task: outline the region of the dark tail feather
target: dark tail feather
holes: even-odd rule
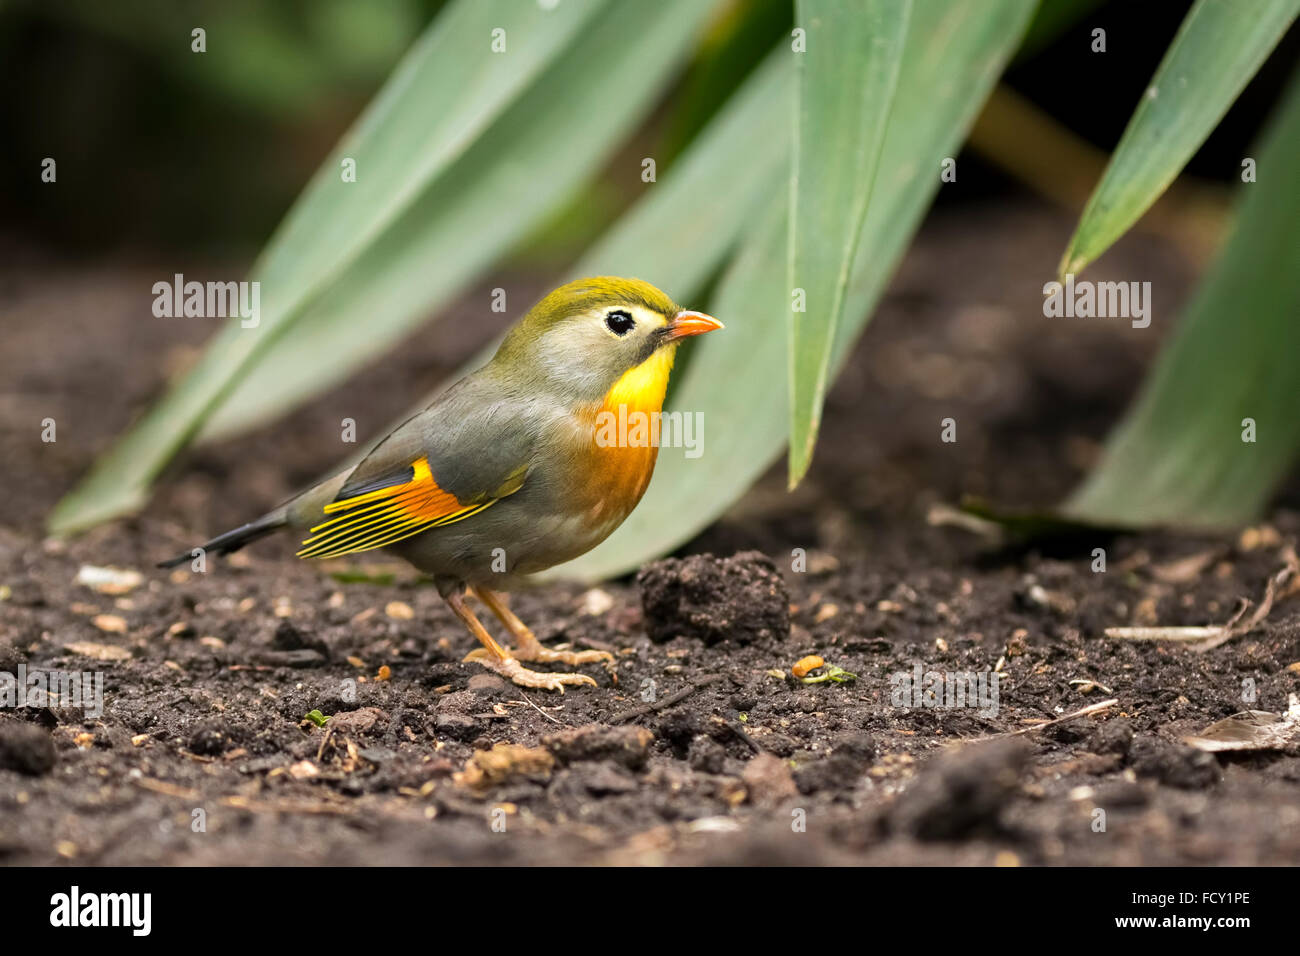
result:
[[[274,532],[288,523],[283,508],[277,510],[255,521],[220,535],[201,546],[203,551],[209,554],[224,555],[238,550],[247,544]],[[172,568],[193,560],[194,555],[192,550],[157,564],[158,568]]]

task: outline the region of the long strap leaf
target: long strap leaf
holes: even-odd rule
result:
[[[1241,201],[1232,234],[1126,418],[1109,439],[1101,463],[1063,507],[1066,515],[1077,520],[1115,526],[1177,525],[1210,529],[1231,528],[1256,518],[1300,454],[1300,180],[1294,164],[1300,153],[1300,74],[1298,70],[1256,157],[1256,181],[1240,185]]]
[[[796,486],[809,467],[817,439],[836,327],[840,320],[851,269],[872,189],[885,128],[894,99],[912,0],[798,0],[797,21],[806,50],[795,49],[798,96],[790,183],[789,274],[789,363],[790,413],[789,484]]]
[[[1163,193],[1214,128],[1300,12],[1300,0],[1198,0],[1187,15],[1139,103],[1099,183],[1089,200],[1059,267],[1060,275],[1078,274],[1122,236]]]

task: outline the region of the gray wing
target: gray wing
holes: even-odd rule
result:
[[[545,405],[529,400],[519,400],[481,371],[462,380],[379,442],[347,476],[299,552],[300,557],[323,558],[382,548],[439,526],[467,519],[521,488],[532,465],[540,422],[546,417]]]
[[[350,473],[335,499],[339,501],[411,479],[413,464],[424,457],[438,486],[464,503],[494,495],[531,464],[543,414],[535,402],[517,400],[488,377],[477,372],[456,383],[422,411],[411,417],[383,438]]]

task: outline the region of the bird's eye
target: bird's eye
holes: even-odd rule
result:
[[[626,310],[612,310],[605,315],[605,323],[611,332],[621,337],[627,334],[634,327],[635,323],[631,315]]]

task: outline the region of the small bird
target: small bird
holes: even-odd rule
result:
[[[650,482],[659,448],[643,437],[658,430],[626,428],[618,435],[609,423],[644,421],[660,412],[679,341],[724,327],[709,315],[680,309],[666,294],[642,280],[598,276],[571,282],[545,296],[510,330],[489,363],[455,383],[427,407],[381,439],[359,463],[310,488],[260,518],[206,542],[204,552],[224,555],[283,528],[304,535],[299,558],[330,558],[383,548],[431,576],[444,600],[482,646],[467,657],[521,686],[563,692],[566,685],[596,684],[589,675],[532,671],[523,663],[559,662],[569,667],[613,659],[602,651],[559,651],[544,647],[498,594],[529,575],[578,557],[606,539],[635,508]],[[497,643],[464,601],[470,588],[515,640],[512,650]],[[171,568],[193,558],[189,551],[159,566]]]

